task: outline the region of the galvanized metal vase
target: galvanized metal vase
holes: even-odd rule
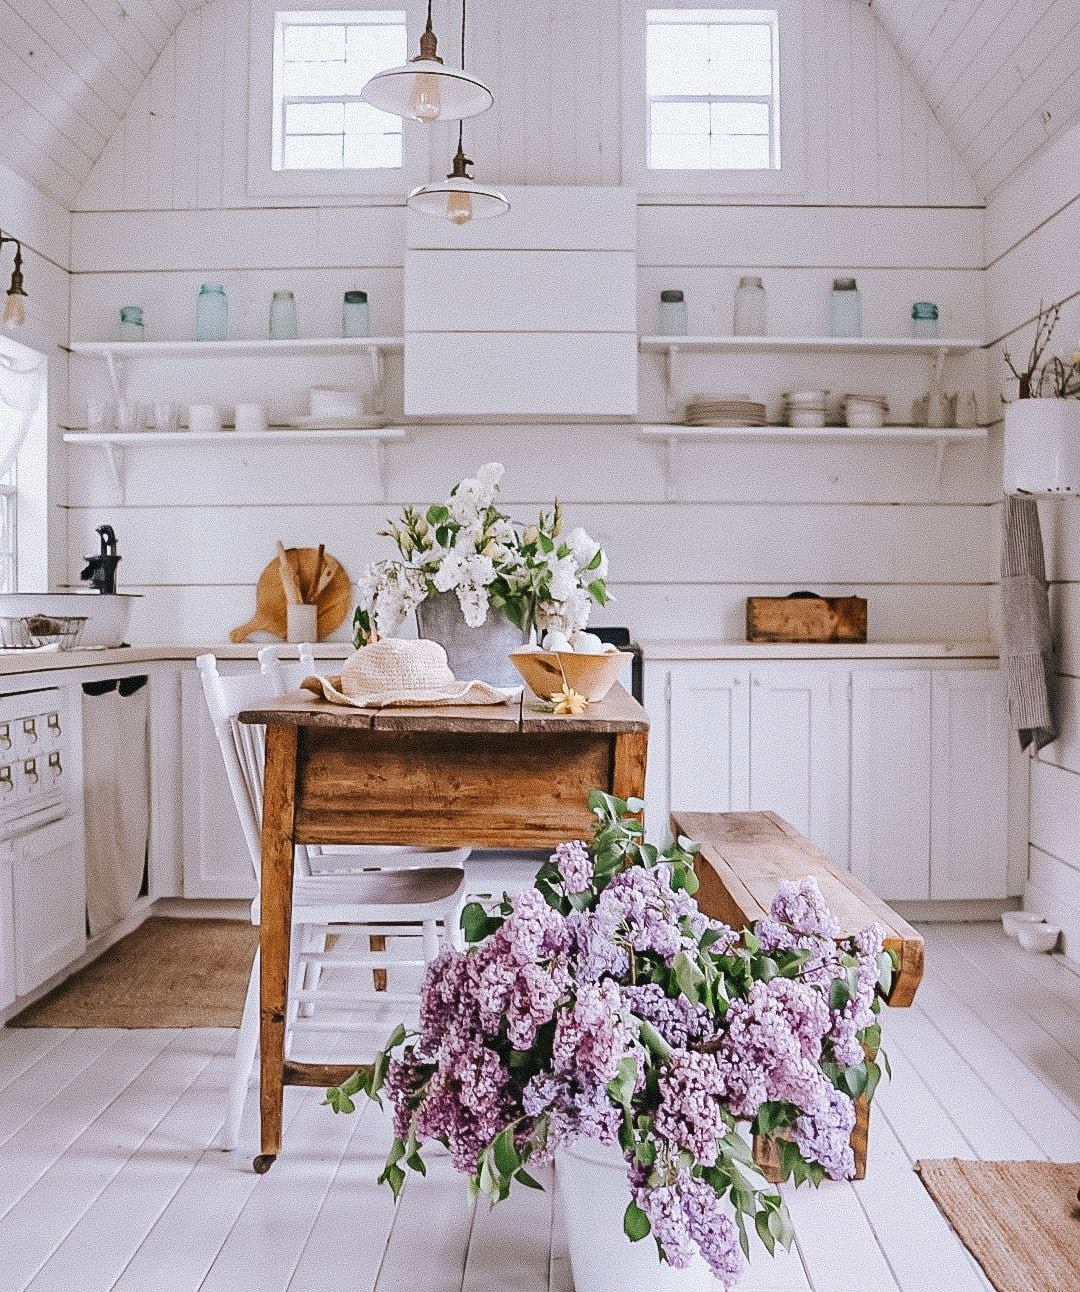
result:
[[[528,633],[514,625],[503,613],[489,609],[485,623],[476,629],[466,624],[456,593],[447,592],[430,595],[416,610],[418,633],[420,637],[438,642],[446,651],[449,665],[457,679],[463,681],[481,680],[495,686],[518,686],[521,680],[507,656],[528,642]]]

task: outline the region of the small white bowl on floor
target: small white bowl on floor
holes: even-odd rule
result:
[[[1055,950],[1060,936],[1061,931],[1059,927],[1042,923],[1021,926],[1018,933],[1020,944],[1025,950],[1041,953],[1049,953]]]
[[[1045,922],[1045,916],[1034,912],[1023,910],[1004,911],[1001,916],[1001,922],[1005,931],[1009,936],[1018,937],[1020,929]]]

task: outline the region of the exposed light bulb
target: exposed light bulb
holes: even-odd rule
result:
[[[408,116],[412,119],[425,123],[430,123],[439,119],[442,111],[441,94],[438,75],[423,73],[415,76],[413,89],[409,99]]]
[[[12,293],[7,295],[3,315],[4,323],[14,327],[21,327],[25,322],[24,295]]]
[[[454,225],[462,225],[470,221],[473,217],[473,205],[471,195],[467,192],[451,191],[448,198],[447,207],[447,216]]]

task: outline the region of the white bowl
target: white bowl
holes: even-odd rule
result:
[[[827,403],[829,392],[824,389],[805,389],[801,390],[782,393],[785,402],[792,406],[822,406]]]
[[[1018,938],[1022,947],[1029,951],[1043,953],[1050,953],[1056,948],[1061,932],[1060,927],[1046,924],[1029,924],[1020,927],[1018,931]]]
[[[44,615],[49,616],[87,616],[76,648],[95,647],[99,648],[120,646],[124,643],[133,602],[138,598],[138,594],[102,594],[89,590],[60,593],[16,593],[0,594],[0,616]]]
[[[347,418],[364,416],[365,411],[365,398],[361,391],[330,388],[312,388],[309,393],[309,409],[312,418]]]
[[[810,409],[789,407],[787,411],[787,424],[793,428],[823,428],[826,423],[826,413],[824,408]]]
[[[853,407],[849,404],[846,409],[845,416],[846,423],[849,428],[860,428],[865,429],[882,427],[884,423],[884,410],[878,406],[857,408]]]
[[[1021,910],[1002,911],[1001,920],[1003,929],[1009,936],[1016,937],[1021,927],[1042,923],[1046,920],[1044,916],[1033,911]]]

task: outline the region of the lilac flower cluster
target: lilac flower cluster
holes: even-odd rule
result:
[[[699,1041],[713,1035],[714,1027],[710,1013],[703,1005],[693,1003],[681,994],[670,997],[658,983],[639,984],[623,988],[623,998],[637,1017],[653,1025],[668,1044],[676,1048],[685,1049],[691,1041]]]
[[[735,1225],[711,1186],[707,1182],[685,1170],[678,1171],[670,1183],[650,1184],[647,1172],[639,1168],[630,1168],[631,1196],[649,1219],[652,1233],[662,1247],[668,1264],[677,1269],[687,1269],[696,1253],[704,1259],[724,1290],[739,1281],[745,1268]]]
[[[551,863],[557,867],[567,893],[577,895],[587,891],[593,879],[593,864],[588,852],[586,844],[582,841],[567,841],[559,844],[550,858]]]

